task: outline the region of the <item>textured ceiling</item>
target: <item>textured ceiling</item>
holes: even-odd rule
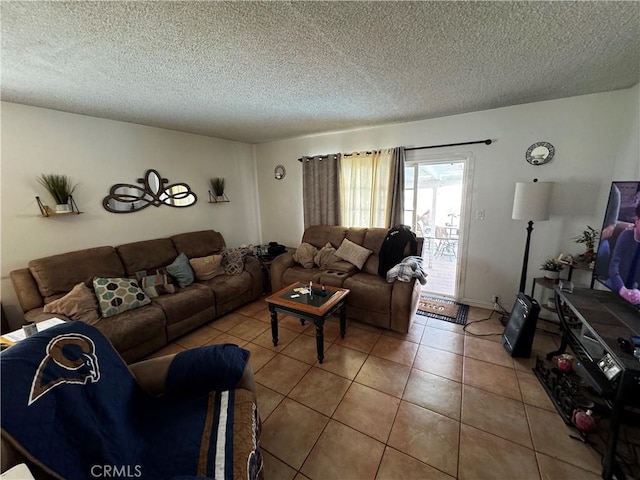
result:
[[[416,120],[630,87],[640,79],[640,4],[636,2],[152,2],[21,2],[4,0],[1,4],[1,96],[6,101],[254,143],[308,134]]]

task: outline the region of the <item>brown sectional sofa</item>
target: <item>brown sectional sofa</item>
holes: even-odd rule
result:
[[[212,230],[176,234],[171,237],[131,243],[115,247],[105,246],[61,254],[30,261],[27,268],[11,271],[10,276],[26,320],[50,317],[55,315],[43,313],[44,305],[64,296],[77,284],[98,277],[134,277],[137,271],[161,269],[172,263],[179,253],[185,253],[189,259],[220,253],[226,247],[224,239],[220,233]],[[150,304],[106,318],[100,318],[95,326],[105,334],[128,363],[137,361],[187,332],[260,297],[263,289],[263,272],[256,257],[246,256],[244,272],[238,275],[220,275],[206,281],[197,281],[185,288],[181,288],[175,293],[160,296],[152,299]]]
[[[342,261],[334,263],[323,270],[318,267],[306,268],[293,260],[294,252],[288,252],[275,258],[271,266],[271,285],[274,292],[279,290],[296,281],[309,282],[342,287],[351,290],[347,300],[347,318],[406,334],[410,328],[420,295],[420,284],[417,279],[412,282],[395,281],[391,284],[378,275],[379,251],[389,230],[382,228],[348,228],[340,226],[311,226],[306,229],[301,242],[310,244],[321,250],[328,242],[337,249],[345,238],[372,251],[361,271],[347,262]],[[424,238],[418,238],[418,256],[422,251]],[[405,254],[410,255],[407,247]]]

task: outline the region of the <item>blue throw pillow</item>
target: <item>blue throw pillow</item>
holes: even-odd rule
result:
[[[169,274],[176,279],[177,282],[180,287],[186,287],[190,285],[194,282],[194,273],[187,257],[184,253],[180,253],[173,263],[166,268]]]

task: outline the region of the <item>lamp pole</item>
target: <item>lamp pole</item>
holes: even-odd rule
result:
[[[527,269],[529,258],[530,243],[531,235],[533,228],[533,221],[528,221],[526,244],[525,245],[523,263],[520,281],[519,292],[525,293]]]

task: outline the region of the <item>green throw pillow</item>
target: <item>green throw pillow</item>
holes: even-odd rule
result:
[[[170,275],[175,278],[179,286],[183,288],[190,285],[195,281],[194,272],[185,253],[180,253],[176,258],[172,264],[166,267],[167,270]]]
[[[128,278],[105,278],[95,277],[93,280],[93,285],[100,309],[104,318],[110,317],[122,312],[140,307],[149,304],[151,301],[138,284],[136,280]]]

